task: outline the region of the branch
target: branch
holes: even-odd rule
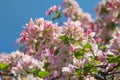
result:
[[[109,75],[116,74],[120,74],[120,71],[116,72],[114,72],[107,74]]]
[[[112,71],[116,68],[120,66],[120,64],[117,64],[117,65],[107,71],[107,72],[111,72]]]
[[[0,72],[0,76],[14,76],[14,74],[10,73],[12,74],[3,73],[5,72]]]

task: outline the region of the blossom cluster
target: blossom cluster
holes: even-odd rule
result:
[[[65,5],[65,10],[64,8],[63,12],[65,16],[70,18],[74,20],[80,20],[84,22],[87,21],[91,21],[92,19],[90,14],[88,13],[84,13],[83,11],[79,6],[79,5],[76,0],[64,0],[63,3],[64,7]]]
[[[5,53],[0,54],[0,75],[4,78],[2,79],[11,80],[111,80],[109,79],[115,80],[119,80],[120,78],[120,38],[119,19],[120,15],[119,10],[120,6],[119,5],[120,0],[104,0],[98,4],[96,8],[97,18],[93,21],[91,17],[88,13],[84,13],[80,7],[79,6],[76,0],[63,0],[63,4],[65,7],[64,11],[63,9],[63,14],[69,19],[61,25],[58,24],[60,23],[52,23],[52,21],[44,20],[44,18],[38,18],[34,20],[32,18],[25,26],[25,30],[22,31],[18,40],[17,38],[16,44],[21,45],[20,49],[15,52],[13,52],[10,54],[3,54]],[[58,10],[60,10],[60,6],[53,6],[46,12],[47,16],[55,12],[57,16],[54,16],[55,19],[60,18],[61,14]]]
[[[29,80],[31,79],[27,79],[31,76],[33,75],[31,74],[27,74],[30,73],[36,70],[43,70],[44,72],[43,65],[44,67],[44,63],[40,61],[29,55],[25,54],[21,53],[23,52],[17,51],[15,52],[11,52],[10,54],[6,54],[2,53],[0,55],[0,70],[5,70],[3,73],[2,71],[0,75],[4,76],[2,77],[10,76],[8,77],[7,78],[7,80],[10,78],[12,80],[17,80],[15,79],[19,80],[23,79],[26,75],[29,76],[25,79]],[[36,79],[32,79],[35,80],[43,80],[38,77],[32,77]],[[6,77],[5,79],[6,80]]]
[[[119,31],[120,27],[119,29],[120,24],[119,26],[120,20],[120,1],[118,0],[102,0],[104,1],[100,2],[96,8],[97,18],[96,23],[100,25],[97,26],[100,27],[101,30],[100,31],[101,34],[100,37],[105,40],[108,39],[109,39],[113,36],[117,34],[120,34],[120,29]]]
[[[47,17],[48,15],[52,15],[50,14],[56,11],[59,10],[60,10],[60,6],[58,6],[54,5],[53,7],[49,8],[49,9],[46,13]]]

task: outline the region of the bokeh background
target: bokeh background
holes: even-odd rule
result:
[[[62,5],[62,0],[0,0],[0,53],[3,52],[9,53],[18,49],[18,45],[17,47],[15,44],[16,39],[20,37],[20,33],[23,29],[22,27],[28,22],[30,18],[34,18],[33,19],[42,17],[48,20],[52,20],[51,19],[50,17],[46,17],[45,15],[46,9],[47,11],[49,7],[55,5]],[[99,1],[102,1],[100,0],[77,0],[84,12],[87,12],[91,14],[94,19],[95,19],[95,10],[94,10],[96,5],[97,5]]]

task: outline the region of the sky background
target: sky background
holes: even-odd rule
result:
[[[49,7],[55,5],[60,5],[62,4],[62,0],[0,0],[0,54],[1,52],[5,52],[9,53],[18,49],[18,48],[15,44],[16,39],[20,37],[20,33],[23,29],[22,27],[28,22],[30,18],[34,18],[33,19],[42,17],[48,20],[50,20],[50,17],[46,17],[45,15],[46,9],[47,11]],[[95,13],[94,9],[96,5],[97,5],[100,0],[77,0],[84,12],[88,12],[93,16],[91,17],[95,18]]]

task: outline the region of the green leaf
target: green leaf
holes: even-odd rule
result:
[[[78,76],[82,75],[82,73],[81,69],[75,69],[75,73],[77,77]]]
[[[92,46],[88,43],[87,42],[84,46],[85,51],[88,52]]]
[[[44,40],[45,41],[41,44],[45,45],[45,43],[49,41],[49,39],[48,39]]]
[[[79,41],[76,42],[80,45],[81,45],[81,42]]]
[[[39,44],[39,40],[35,45],[35,51],[38,52]]]
[[[9,66],[9,64],[5,63],[0,63],[0,70],[4,70],[8,68],[7,67]]]
[[[58,48],[56,49],[54,54],[57,55],[59,52],[60,48]]]
[[[51,74],[47,71],[39,71],[38,74],[39,77],[42,78],[43,78],[50,75]]]
[[[44,30],[43,34],[44,34],[50,31],[51,29],[52,28],[48,28]]]
[[[54,16],[52,17],[52,21],[56,20],[54,19],[59,19],[61,16],[61,12],[60,11],[56,11]]]
[[[93,67],[92,69],[91,67],[91,71],[92,73],[97,75],[99,71],[98,72],[97,68]]]
[[[103,51],[105,51],[106,47],[106,46],[100,43],[97,43],[99,49]]]
[[[31,72],[32,74],[36,72],[36,69],[32,69]]]
[[[86,74],[90,72],[90,71],[94,66],[94,64],[90,63],[88,65],[87,63],[84,67],[84,74]]]
[[[91,48],[92,46],[88,43],[87,42],[84,46],[84,48]]]
[[[99,49],[104,50],[106,49],[106,46],[105,45],[101,45],[100,47],[99,45]]]
[[[114,57],[114,55],[108,54],[107,53],[107,57]]]
[[[46,68],[44,69],[49,68],[47,67],[51,64],[49,63],[45,63],[43,68]]]
[[[107,59],[109,63],[113,63],[117,62],[120,63],[120,56],[111,56],[113,57],[108,57]]]
[[[69,40],[68,36],[64,35],[59,38],[63,41],[64,44],[69,44]]]
[[[72,6],[72,5],[69,1],[66,5],[66,7],[68,7]]]
[[[54,12],[56,13],[57,18],[60,18],[61,16],[61,12],[59,11]]]
[[[45,42],[42,43],[44,46],[47,41],[47,39],[43,41]]]
[[[84,77],[83,76],[79,76],[78,80],[84,80]]]
[[[81,69],[75,69],[75,74],[78,78],[78,80],[83,80],[82,71]]]
[[[92,62],[96,61],[94,60],[96,59],[92,56],[90,56],[91,63]]]
[[[74,56],[78,59],[82,58],[84,54],[84,50],[82,49],[80,49],[80,50],[74,53]]]
[[[61,36],[60,38],[64,43],[65,44],[69,44],[71,42],[75,42],[77,41],[73,38],[69,37],[65,35]]]
[[[77,41],[73,38],[69,38],[69,41],[71,42],[75,42]]]
[[[118,18],[120,18],[120,12],[117,17]]]

